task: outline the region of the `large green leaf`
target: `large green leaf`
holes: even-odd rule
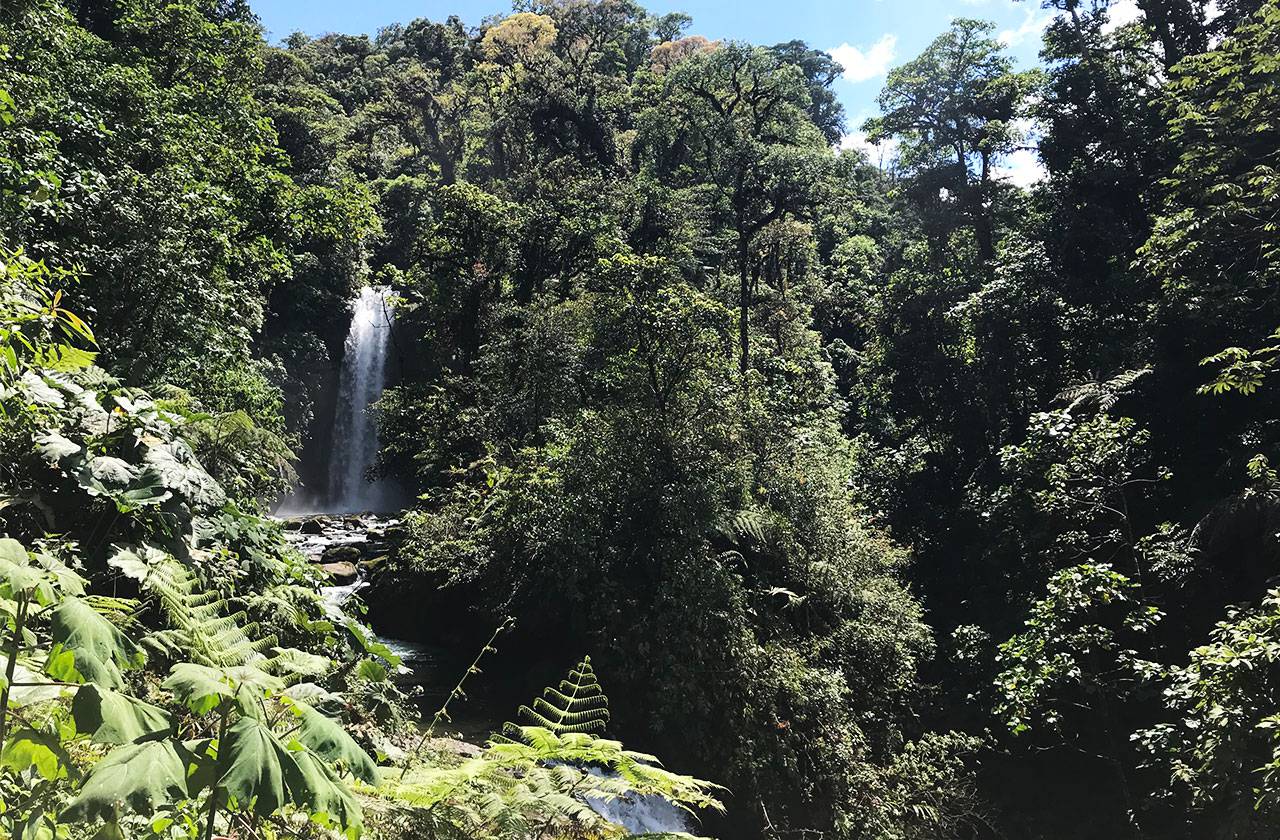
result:
[[[10,840],[55,840],[58,827],[52,815],[37,808],[32,810],[26,816],[15,819]]]
[[[263,670],[255,665],[251,664],[228,667],[225,671],[229,680],[243,692],[246,692],[255,699],[254,705],[258,705],[260,700],[264,694],[275,694],[283,691],[285,685],[283,680]]]
[[[116,552],[108,559],[108,564],[118,570],[125,576],[137,581],[144,582],[155,565],[164,561],[169,555],[165,552],[153,546],[144,544],[137,547],[116,547]]]
[[[385,661],[394,668],[401,668],[401,658],[392,652],[390,648],[378,640],[371,630],[353,619],[348,619],[344,625],[364,651]]]
[[[216,786],[230,806],[266,817],[288,804],[307,811],[322,824],[333,825],[349,830],[359,828],[361,817],[358,804],[320,757],[304,748],[291,749],[283,744],[269,727],[249,717],[241,717],[229,730],[221,748],[220,765],[226,767]]]
[[[191,798],[188,786],[188,768],[196,764],[196,759],[182,744],[169,740],[156,740],[119,747],[94,766],[79,793],[61,815],[62,821],[90,822],[97,818],[113,820],[119,810],[150,816],[159,805],[181,802]]]
[[[74,690],[65,686],[45,681],[41,673],[33,667],[27,667],[20,662],[15,665],[14,680],[15,685],[11,687],[9,699],[11,707],[20,707],[58,699]],[[4,684],[4,678],[0,674],[0,685]]]
[[[37,443],[39,450],[44,459],[52,465],[68,468],[68,459],[81,453],[82,447],[56,431],[52,430],[38,438]]]
[[[234,699],[243,714],[261,717],[261,699],[265,694],[278,692],[284,689],[283,681],[253,665],[234,666],[229,668],[217,668],[191,663],[180,663],[173,667],[164,687],[170,690],[178,700],[198,714],[208,713],[226,699]]]
[[[292,755],[269,728],[259,721],[248,716],[242,717],[231,726],[219,748],[219,762],[225,769],[215,786],[223,792],[229,805],[242,810],[249,810],[261,816],[268,816],[290,801],[285,777],[299,779],[300,772]]]
[[[48,381],[33,371],[26,371],[21,378],[21,387],[30,401],[35,404],[62,408],[66,404],[63,396],[58,390],[50,385]]]
[[[31,598],[41,605],[51,604],[55,596],[53,587],[44,571],[32,563],[31,556],[22,544],[10,538],[1,538],[0,543],[0,597],[17,600],[20,596]]]
[[[218,774],[216,739],[210,738],[198,739],[183,741],[183,747],[191,757],[193,763],[189,765],[187,781],[188,789],[193,799],[216,782]]]
[[[298,775],[289,782],[295,803],[309,812],[314,820],[327,827],[336,827],[346,830],[349,836],[354,836],[359,830],[362,820],[361,810],[355,798],[319,757],[310,751],[305,750],[293,753]]]
[[[297,740],[328,761],[340,764],[357,777],[371,784],[378,784],[378,775],[376,765],[372,758],[358,745],[338,722],[321,713],[306,703],[299,700],[293,700],[288,703],[300,719],[300,725],[294,734]]]
[[[98,456],[89,460],[77,476],[86,489],[93,493],[107,494],[120,491],[126,488],[140,476],[140,470],[122,459],[112,456]]]
[[[53,583],[63,594],[75,596],[84,595],[86,580],[56,557],[44,552],[37,552],[32,555],[35,564],[43,570],[47,580]]]
[[[163,686],[173,694],[176,700],[185,705],[198,716],[206,714],[218,706],[223,700],[234,697],[235,693],[224,672],[218,669],[192,663],[179,663],[173,667]]]
[[[123,684],[121,668],[139,667],[145,663],[145,653],[106,619],[79,598],[69,597],[52,610],[50,624],[55,647],[50,653],[48,671],[55,679],[71,682],[88,681],[110,688],[119,688]],[[67,669],[67,657],[59,655],[68,650],[73,654],[73,668]]]
[[[90,495],[106,497],[113,501],[120,512],[127,513],[142,507],[161,504],[172,496],[171,490],[166,487],[161,476],[149,466],[141,469],[119,458],[111,456],[98,456],[83,462],[73,471],[78,484]],[[67,463],[68,468],[74,468],[77,459],[73,456]]]
[[[23,565],[29,563],[28,553],[24,545],[15,539],[5,537],[0,539],[0,562],[7,562],[12,564]]]
[[[54,343],[41,348],[36,357],[36,362],[42,367],[61,372],[69,372],[83,369],[92,365],[97,357],[97,353],[63,343]]]
[[[325,674],[333,668],[333,660],[327,657],[309,653],[293,648],[274,648],[272,657],[262,664],[272,673],[285,677],[294,676],[300,677],[317,676]]]
[[[194,505],[201,507],[219,507],[225,502],[226,496],[220,485],[205,471],[185,442],[178,439],[167,443],[157,443],[150,446],[143,455],[143,461],[149,472],[153,472],[164,487],[178,494]]]
[[[288,686],[282,693],[283,697],[313,704],[342,702],[342,695],[331,692],[321,686],[311,682],[303,682]]]
[[[25,728],[11,733],[6,739],[3,750],[0,754],[0,766],[9,767],[19,773],[33,767],[41,777],[50,780],[67,776],[71,761],[58,737],[53,734]]]
[[[140,477],[124,490],[111,496],[117,507],[122,512],[130,512],[142,507],[159,505],[170,499],[173,494],[163,484],[159,476],[153,471],[148,469],[143,471]]]
[[[385,682],[388,678],[388,674],[386,668],[380,663],[373,659],[361,659],[358,664],[355,672],[357,677],[371,682],[378,683]]]
[[[91,740],[98,743],[123,744],[173,733],[174,722],[170,715],[162,709],[129,696],[88,684],[78,690],[72,704],[72,710],[78,731],[91,734]]]

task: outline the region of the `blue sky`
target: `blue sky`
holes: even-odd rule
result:
[[[857,130],[865,118],[878,112],[875,101],[888,69],[915,56],[956,17],[980,17],[997,23],[999,36],[1023,67],[1035,66],[1042,31],[1050,17],[1037,0],[790,0],[649,0],[645,5],[653,12],[683,11],[694,18],[689,32],[713,39],[738,39],[766,45],[798,38],[817,48],[830,51],[846,68],[846,75],[834,87],[848,114],[850,132],[845,145],[861,145]],[[335,32],[372,34],[382,26],[421,17],[441,20],[454,13],[473,25],[489,14],[510,12],[509,0],[259,0],[253,4],[267,29],[269,39],[276,41],[297,30],[313,35]],[[1021,181],[1035,178],[1035,155],[1025,152],[1006,166],[1011,178]],[[1122,0],[1117,6],[1132,6],[1132,0]]]

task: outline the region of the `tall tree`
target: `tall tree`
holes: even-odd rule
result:
[[[798,67],[805,79],[810,100],[809,109],[810,119],[823,133],[829,143],[836,144],[845,132],[845,111],[832,88],[833,83],[841,76],[842,68],[827,52],[812,48],[803,41],[793,40],[775,45],[769,49],[783,62]]]
[[[750,326],[753,292],[750,264],[754,240],[766,226],[789,215],[804,216],[814,200],[815,191],[829,158],[822,135],[808,118],[809,96],[800,68],[783,62],[765,49],[734,43],[692,54],[665,73],[658,98],[640,118],[643,165],[657,177],[679,188],[694,190],[709,186],[713,191],[711,213],[732,233],[738,283],[739,367],[744,375],[751,365]]]
[[[958,18],[949,31],[933,41],[919,57],[891,71],[878,101],[884,115],[867,121],[864,128],[872,142],[892,137],[901,140],[900,163],[911,176],[926,182],[932,191],[945,190],[959,201],[973,231],[978,261],[987,266],[995,256],[996,241],[993,207],[997,166],[1001,159],[1016,150],[1024,139],[1018,123],[1038,76],[1034,72],[1014,73],[1012,59],[993,36],[994,23]]]

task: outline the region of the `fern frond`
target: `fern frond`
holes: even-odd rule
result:
[[[714,526],[717,531],[731,543],[739,543],[745,538],[749,538],[760,544],[769,543],[769,533],[772,527],[772,523],[767,513],[757,509],[740,509],[732,511],[721,517]]]
[[[1094,380],[1072,386],[1062,391],[1058,396],[1057,400],[1069,402],[1065,411],[1071,412],[1080,407],[1095,404],[1100,412],[1106,413],[1142,378],[1152,372],[1151,368],[1145,367],[1140,369],[1123,371],[1107,380]]]
[[[180,657],[199,664],[219,668],[232,667],[266,659],[266,653],[279,644],[275,634],[264,634],[261,627],[250,619],[245,611],[234,609],[231,603],[217,593],[203,589],[191,570],[170,555],[151,546],[140,550],[120,549],[110,563],[138,581],[144,593],[154,598],[169,625],[167,629],[154,632],[145,641],[171,658]]]
[[[587,656],[555,687],[547,686],[540,697],[534,699],[531,704],[518,707],[517,717],[537,728],[543,729],[557,735],[602,732],[606,727],[610,718],[608,700],[594,673],[589,656]],[[524,729],[516,724],[506,723],[503,731],[512,737],[521,737]]]
[[[545,728],[521,727],[519,741],[509,740],[491,743],[482,755],[449,768],[417,765],[399,780],[386,779],[379,787],[364,786],[359,789],[366,796],[415,813],[419,822],[430,819],[433,829],[429,836],[491,837],[576,836],[604,837],[627,836],[624,829],[607,821],[591,804],[641,796],[662,796],[691,814],[702,809],[723,810],[714,796],[721,787],[644,763],[644,755],[625,750],[621,743],[581,733],[557,734]]]
[[[136,614],[140,603],[135,599],[101,595],[87,595],[82,598],[97,612],[118,626],[127,627],[137,622]]]

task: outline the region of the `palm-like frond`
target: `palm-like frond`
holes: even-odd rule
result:
[[[518,708],[518,716],[534,726],[542,728],[556,734],[602,732],[610,719],[608,700],[597,679],[588,655],[557,686],[545,688],[541,697],[535,698],[532,704]],[[508,722],[503,728],[508,734],[519,733],[522,728]]]
[[[1066,410],[1071,412],[1083,406],[1095,405],[1099,412],[1106,413],[1142,378],[1152,372],[1151,368],[1145,367],[1140,369],[1124,371],[1106,380],[1092,380],[1072,386],[1064,390],[1058,395],[1057,399],[1068,403]]]
[[[731,511],[720,518],[714,527],[725,539],[732,543],[739,543],[744,539],[749,538],[762,545],[769,541],[769,532],[773,525],[767,513],[761,510],[748,508]]]
[[[246,611],[235,610],[229,601],[215,592],[205,590],[190,570],[168,554],[150,546],[138,550],[121,548],[111,560],[112,565],[137,581],[144,592],[155,600],[170,627],[147,635],[143,642],[172,659],[184,659],[209,667],[226,668],[266,659],[266,653],[279,644],[275,634],[264,634],[257,623],[250,621]]]
[[[626,832],[606,820],[590,806],[591,801],[608,801],[635,796],[661,795],[691,813],[702,809],[723,810],[715,796],[718,786],[662,769],[652,756],[626,750],[620,742],[597,738],[585,733],[557,734],[542,727],[519,727],[518,738],[492,742],[482,755],[449,768],[422,766],[413,768],[402,778],[385,780],[381,786],[362,788],[362,792],[390,810],[403,809],[419,813],[422,820],[430,820],[437,836],[484,837],[526,836],[545,829],[544,836],[559,836],[558,829],[577,837],[583,830],[600,837],[626,836]]]

